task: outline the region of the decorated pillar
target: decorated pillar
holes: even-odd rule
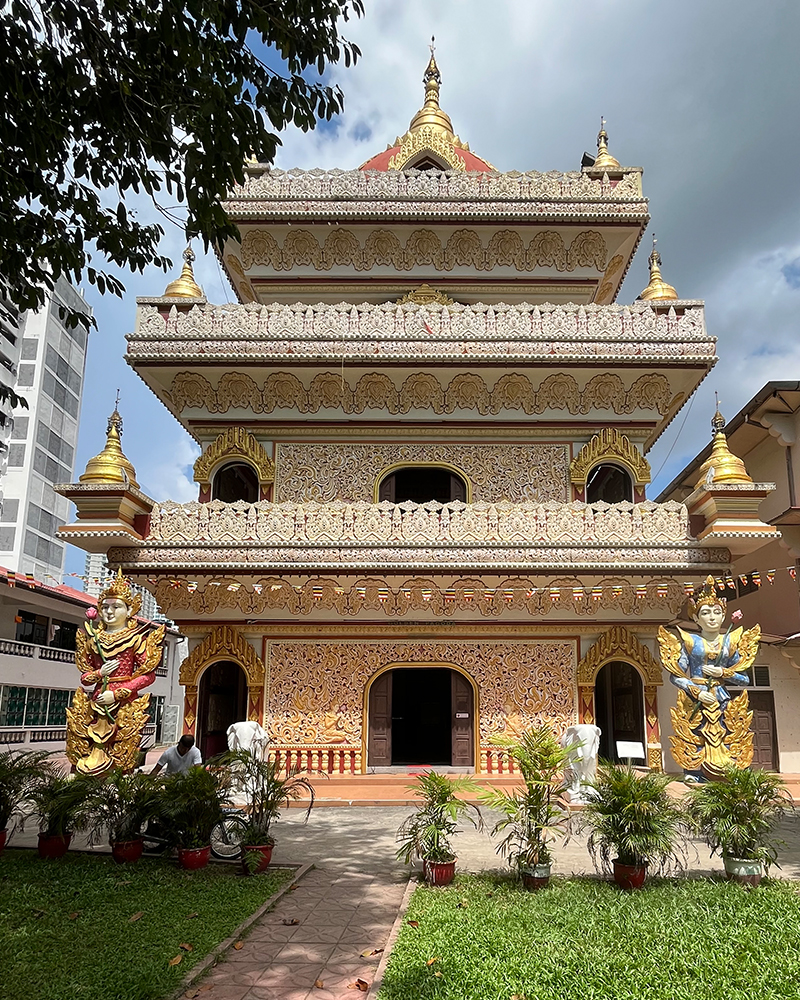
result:
[[[183,721],[183,734],[195,736],[195,732],[197,717],[198,687],[194,684],[185,686],[184,712]]]
[[[584,724],[595,724],[594,685],[579,685],[578,690],[579,697],[578,702],[579,723]]]
[[[650,769],[659,773],[663,771],[663,764],[658,707],[657,686],[653,684],[646,684],[644,688],[646,736],[647,763]]]

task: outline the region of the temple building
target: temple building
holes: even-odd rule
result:
[[[77,519],[59,534],[90,552],[107,553],[110,564],[152,591],[162,609],[191,640],[183,666],[184,724],[207,756],[223,747],[226,726],[245,717],[264,723],[275,758],[351,775],[428,764],[494,774],[508,766],[495,740],[516,735],[537,722],[596,722],[603,731],[601,754],[677,771],[668,744],[675,689],[664,683],[655,643],[657,628],[680,620],[688,592],[708,575],[725,580],[734,562],[780,536],[757,512],[774,484],[754,482],[732,455],[723,477],[700,471],[687,497],[650,502],[648,452],[715,364],[715,338],[707,333],[702,302],[682,300],[661,274],[661,258],[653,245],[649,285],[633,303],[617,303],[620,287],[650,219],[639,167],[620,166],[602,126],[596,155],[575,172],[500,172],[459,138],[440,104],[440,74],[433,55],[424,75],[424,103],[403,135],[356,170],[283,170],[253,163],[225,206],[242,234],[219,255],[239,303],[211,305],[194,279],[189,250],[182,271],[161,296],[139,299],[135,331],[128,338],[128,362],[203,449],[195,465],[198,501],[156,503],[141,491],[122,453],[114,418],[108,434],[117,469],[92,470],[60,492],[77,504]],[[722,431],[714,445],[729,455]]]

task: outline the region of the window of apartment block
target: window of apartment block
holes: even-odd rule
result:
[[[32,503],[28,505],[27,522],[28,526],[33,528],[45,535],[54,536],[57,529],[60,526],[59,519],[52,514],[36,505]]]
[[[16,529],[13,527],[0,527],[0,551],[8,552],[14,550]]]
[[[53,429],[49,427],[40,420],[37,424],[37,443],[48,451],[59,460],[67,466],[71,468],[73,463],[74,451],[72,447]]]
[[[20,687],[5,685],[0,687],[0,727],[21,726],[56,726],[61,727],[66,724],[66,710],[70,703],[72,691],[68,690]]]
[[[4,498],[0,504],[0,522],[5,523],[14,523],[17,521],[19,508],[19,500],[12,498]]]
[[[47,645],[49,626],[49,619],[45,616],[20,609],[16,617],[16,641],[32,643],[38,645]]]
[[[23,687],[9,686],[1,686],[0,691],[0,726],[19,726],[23,725],[27,689]]]
[[[38,348],[38,340],[34,338],[24,337],[22,342],[20,358],[24,361],[31,361],[36,360]]]
[[[11,444],[9,447],[8,462],[8,468],[19,468],[23,467],[25,459],[25,454],[26,444]]]
[[[62,726],[66,725],[66,710],[69,706],[72,692],[69,690],[51,690],[49,700],[47,720],[47,726]]]
[[[27,691],[25,712],[24,725],[29,726],[39,726],[46,725],[47,716],[48,698],[49,693],[48,689],[38,688],[28,688]]]
[[[32,387],[34,383],[35,369],[35,365],[23,363],[18,366],[17,383],[18,387]]]
[[[45,564],[56,565],[61,563],[63,551],[63,547],[58,544],[38,535],[31,531],[26,531],[24,543],[24,554]]]
[[[13,418],[13,425],[11,435],[12,440],[24,440],[27,438],[29,426],[29,416],[15,416]]]
[[[52,483],[65,483],[70,481],[71,477],[71,473],[70,469],[56,461],[55,459],[47,455],[39,448],[35,448],[34,459],[33,465],[34,470]],[[26,447],[25,446],[13,446],[11,447]]]
[[[50,643],[50,647],[66,650],[76,650],[76,637],[78,626],[74,623],[53,619],[50,631],[52,637]]]

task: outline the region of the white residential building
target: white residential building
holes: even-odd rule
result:
[[[21,330],[24,322],[17,309],[5,296],[0,286],[0,385],[8,389],[15,389],[22,336]],[[9,400],[1,400],[0,405],[0,506],[3,498],[4,478],[8,461],[8,449],[13,420],[12,409]],[[0,546],[4,546],[6,542],[4,535],[7,529],[0,511]]]
[[[16,391],[28,401],[28,408],[14,410],[3,488],[4,499],[0,516],[0,563],[19,574],[29,573],[46,583],[62,583],[66,546],[56,538],[56,529],[69,519],[70,503],[53,491],[53,484],[69,482],[73,477],[88,335],[82,324],[70,329],[61,318],[65,307],[89,316],[92,311],[79,292],[61,278],[43,310],[27,313],[20,322],[21,338],[17,335],[19,360],[17,372],[12,359],[0,356],[0,381],[6,369],[16,375]],[[1,329],[0,355],[12,349],[13,330]]]

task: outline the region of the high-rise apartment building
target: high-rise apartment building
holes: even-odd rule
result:
[[[87,594],[96,597],[107,587],[115,574],[109,569],[108,560],[105,553],[87,553],[84,574],[84,589]],[[161,612],[152,593],[143,587],[134,584],[130,586],[134,593],[140,595],[142,599],[140,615],[152,621],[169,621]]]
[[[24,320],[15,306],[5,296],[0,285],[0,385],[7,389],[15,388]],[[3,497],[4,478],[9,456],[8,447],[11,434],[13,418],[11,403],[7,400],[0,400],[0,505]],[[6,543],[4,535],[7,530],[2,513],[0,513],[0,548],[4,548]]]
[[[64,320],[65,309],[74,309],[88,317],[92,311],[83,298],[65,279],[59,279],[44,308],[21,317],[18,331],[0,329],[0,355],[7,355],[6,346],[12,347],[9,337],[17,336],[18,361],[15,390],[28,401],[28,409],[14,409],[7,458],[7,469],[3,479],[3,502],[0,517],[0,563],[18,573],[30,573],[46,583],[62,583],[66,546],[56,538],[56,529],[69,519],[69,502],[54,492],[53,484],[69,482],[73,477],[88,335],[84,326],[67,327]],[[6,370],[13,373],[14,359],[0,356],[0,381]]]

